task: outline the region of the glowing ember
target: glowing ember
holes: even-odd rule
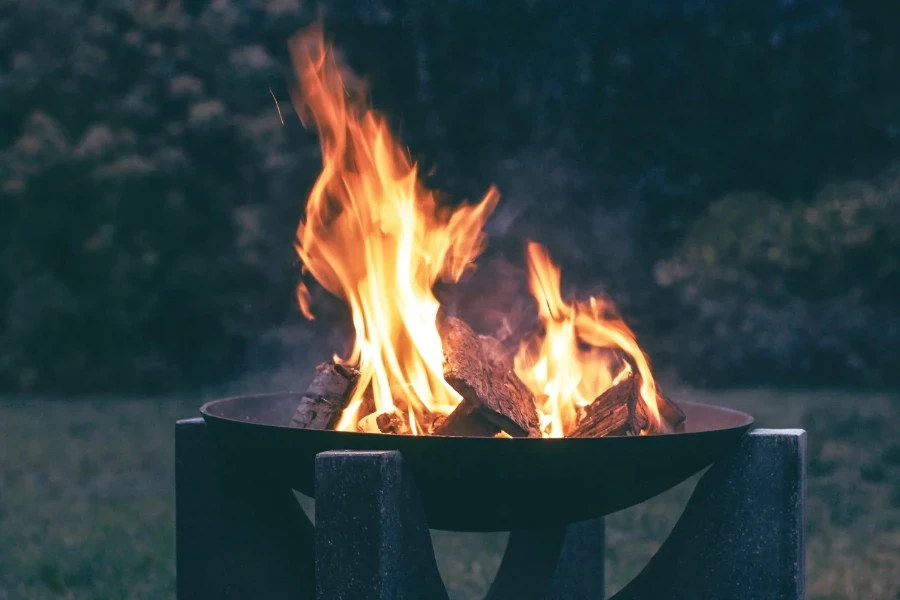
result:
[[[334,361],[358,367],[359,374],[348,403],[337,424],[336,429],[425,434],[436,417],[449,415],[463,399],[443,378],[444,355],[437,321],[439,304],[432,290],[439,279],[457,281],[484,247],[483,226],[497,204],[500,195],[492,188],[479,203],[453,209],[439,204],[434,194],[419,184],[416,167],[390,133],[384,118],[367,107],[366,99],[355,79],[349,81],[324,42],[320,27],[314,27],[292,41],[290,52],[302,86],[293,98],[301,119],[312,118],[321,140],[323,168],[308,197],[305,218],[298,227],[296,249],[304,268],[327,290],[348,302],[356,337],[349,356]],[[634,365],[641,377],[640,397],[649,416],[649,433],[660,422],[654,378],[632,332],[621,319],[609,316],[612,307],[597,298],[566,304],[560,296],[560,272],[541,245],[528,244],[529,284],[538,305],[543,331],[524,342],[515,358],[515,373],[535,396],[544,437],[563,437],[575,427],[580,409],[588,405]],[[309,290],[302,282],[296,291],[302,313],[312,319]]]

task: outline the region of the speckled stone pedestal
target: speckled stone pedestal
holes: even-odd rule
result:
[[[229,469],[215,452],[201,419],[179,421],[176,430],[176,515],[178,600],[317,598],[321,600],[447,599],[447,595],[435,563],[433,550],[414,481],[405,468],[399,452],[328,452],[318,455],[316,463],[317,523],[314,529],[289,493],[257,476]],[[617,595],[615,600],[713,598],[720,600],[802,599],[804,593],[805,432],[798,430],[757,430],[748,434],[736,452],[712,466],[702,477],[674,530],[643,571]],[[489,600],[584,600],[604,598],[604,534],[602,518],[565,527],[512,532],[501,567],[487,596]]]

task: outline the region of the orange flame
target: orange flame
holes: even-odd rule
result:
[[[535,394],[541,411],[544,434],[550,437],[563,437],[576,423],[578,408],[588,405],[599,395],[611,386],[615,378],[631,367],[628,363],[624,366],[608,349],[620,350],[630,357],[642,378],[641,398],[648,408],[652,430],[659,422],[656,385],[646,357],[638,346],[634,334],[621,319],[608,316],[613,307],[602,299],[592,297],[586,302],[565,303],[560,294],[561,272],[553,263],[546,249],[537,243],[529,242],[527,249],[530,289],[538,303],[540,320],[545,332],[524,342],[515,358],[515,371]]]
[[[356,338],[350,355],[341,361],[358,366],[361,379],[337,427],[342,430],[355,429],[364,393],[370,387],[377,412],[398,410],[408,414],[411,433],[420,433],[422,417],[431,413],[448,414],[462,399],[443,379],[441,342],[435,321],[440,304],[431,290],[438,279],[457,281],[484,246],[483,224],[496,206],[499,194],[492,188],[479,203],[452,209],[440,206],[433,193],[423,188],[417,179],[416,167],[392,136],[383,117],[366,107],[366,99],[357,82],[339,67],[333,54],[325,46],[321,29],[316,26],[291,40],[291,56],[302,85],[293,97],[302,121],[311,116],[319,133],[324,166],[308,197],[305,218],[298,227],[296,249],[304,268],[328,291],[346,300],[351,311]],[[303,313],[312,319],[309,290],[301,282],[296,294]]]

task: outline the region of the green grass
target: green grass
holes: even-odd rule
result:
[[[70,402],[32,399],[0,401],[0,600],[50,599],[159,599],[174,598],[173,499],[173,424],[176,419],[195,415],[199,400],[91,401]],[[673,394],[741,408],[755,414],[760,426],[807,428],[809,434],[808,543],[808,589],[810,598],[896,599],[900,593],[900,434],[900,399],[897,395],[860,393],[793,393],[766,391],[704,393],[681,390]],[[608,518],[608,593],[616,591],[641,569],[671,529],[696,482],[696,477],[657,498]],[[435,533],[435,544],[442,572],[454,598],[475,598],[484,592],[498,566],[505,535]]]

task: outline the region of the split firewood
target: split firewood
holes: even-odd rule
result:
[[[660,422],[658,427],[654,427],[652,433],[664,433],[683,432],[686,418],[685,414],[676,403],[663,394],[658,382],[656,382],[657,403],[657,407],[660,417]],[[631,371],[636,374],[637,385],[639,390],[642,380],[639,371],[635,362],[630,356],[623,356],[625,362],[631,367]]]
[[[685,414],[676,403],[664,395],[657,384],[657,406],[661,418],[666,421],[669,426],[674,432],[679,433],[684,431],[686,416]]]
[[[337,422],[351,395],[359,375],[358,370],[330,362],[321,364],[316,367],[317,373],[302,397],[296,409],[291,422],[291,426],[303,429],[333,429]]]
[[[439,331],[442,342],[444,358],[444,378],[463,398],[467,404],[458,417],[460,421],[478,415],[513,437],[540,437],[538,418],[532,393],[511,369],[497,366],[486,358],[481,339],[467,324],[454,317],[439,318]]]
[[[405,434],[411,432],[403,415],[395,410],[386,412],[372,413],[363,417],[358,423],[358,430],[367,433],[378,433]]]
[[[633,372],[601,394],[594,402],[581,410],[580,419],[574,430],[569,433],[567,437],[600,437],[608,435],[636,435],[645,430],[657,434],[663,434],[684,431],[685,415],[677,405],[657,390],[657,405],[660,416],[660,423],[652,423],[647,408],[640,395],[642,379],[639,373]]]
[[[589,405],[583,409],[580,421],[574,429],[568,433],[566,437],[601,437],[613,435],[633,435],[639,433],[643,424],[646,428],[646,416],[640,415],[640,389],[637,378],[630,373],[600,395]]]
[[[657,408],[660,419],[658,424],[649,425],[650,433],[661,434],[684,432],[684,423],[686,416],[676,403],[663,394],[657,382]],[[636,406],[636,418],[645,420],[648,424],[650,422],[649,415],[643,401]],[[639,373],[636,377],[636,384],[639,390],[641,379]]]
[[[464,399],[449,416],[437,416],[432,423],[430,429],[430,435],[453,436],[462,436],[491,437],[496,435],[500,430],[495,424],[485,418],[474,404]]]

